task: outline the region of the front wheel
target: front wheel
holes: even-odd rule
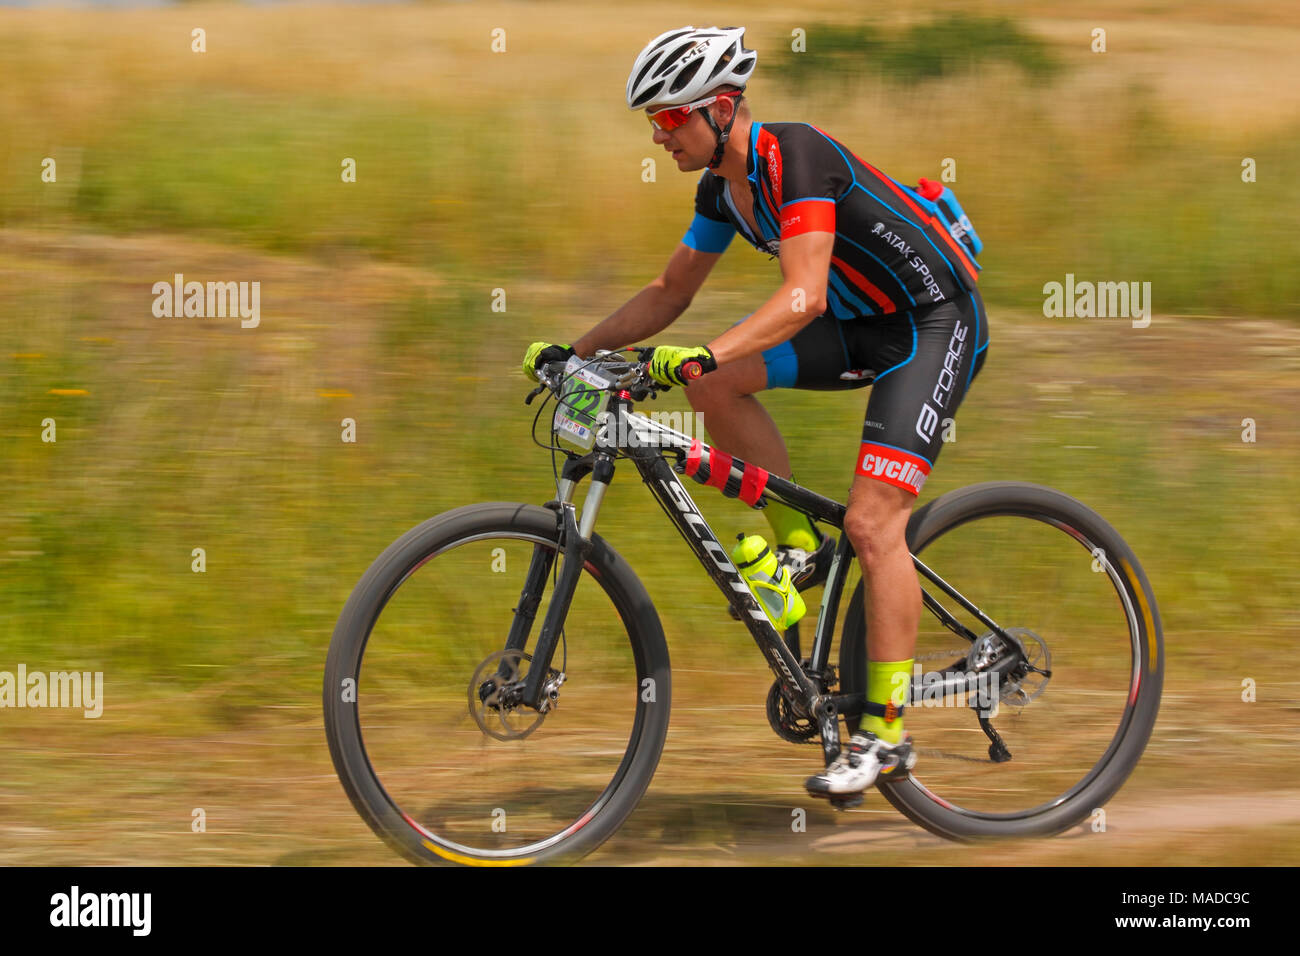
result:
[[[883,794],[904,816],[948,839],[1049,835],[1075,826],[1104,805],[1132,773],[1152,732],[1160,701],[1164,661],[1161,625],[1152,590],[1134,554],[1114,529],[1087,506],[1053,489],[1019,482],[990,482],[952,491],[916,510],[908,524],[907,539],[911,552],[1012,636],[1017,646],[1009,646],[924,577],[921,585],[973,632],[973,644],[941,626],[933,615],[923,610],[915,657],[912,702],[904,718],[920,758],[912,775],[879,785]],[[861,582],[846,613],[840,656],[843,690],[857,694],[866,688],[863,593]],[[999,681],[979,674],[1006,654],[1018,655],[1037,670],[1021,668]],[[938,675],[964,673],[966,693],[943,696]],[[990,723],[1006,748],[1000,751],[980,727],[979,714],[997,706]]]
[[[543,713],[522,701],[520,691],[564,555],[556,511],[521,504],[489,503],[456,509],[422,523],[386,549],[360,580],[337,622],[328,656],[324,686],[325,729],[336,771],[357,812],[390,847],[416,863],[509,865],[576,860],[608,838],[636,807],[655,770],[667,733],[671,688],[666,641],[650,597],[625,561],[595,534],[549,671]]]

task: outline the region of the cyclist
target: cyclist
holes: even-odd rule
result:
[[[784,440],[755,394],[769,388],[853,389],[872,384],[844,527],[858,556],[866,584],[868,652],[867,712],[839,759],[805,782],[809,792],[848,806],[882,774],[905,773],[916,762],[910,736],[903,728],[921,607],[920,589],[904,536],[909,514],[939,452],[945,430],[987,355],[988,331],[971,245],[949,231],[917,194],[881,173],[822,131],[804,123],[760,123],[752,118],[744,94],[758,57],[744,46],[744,28],[681,28],[656,37],[637,56],[626,87],[628,107],[648,113],[654,143],[664,148],[684,173],[705,169],[697,184],[694,219],[661,275],[570,346],[532,343],[523,364],[530,374],[543,363],[625,346],[657,335],[683,313],[735,233],[779,260],[783,283],[758,309],[703,346],[654,348],[649,372],[660,383],[682,386],[718,448],[788,479],[792,473]],[[780,556],[801,590],[824,582],[834,543],[799,513],[772,500],[763,511],[771,524]],[[686,382],[682,370],[693,361],[707,374]]]

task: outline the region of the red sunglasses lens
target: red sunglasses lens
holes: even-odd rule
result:
[[[651,124],[665,131],[671,131],[683,125],[689,117],[689,109],[682,107],[675,107],[660,111],[649,116]]]

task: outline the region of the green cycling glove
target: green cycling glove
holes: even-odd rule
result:
[[[690,381],[703,374],[717,369],[717,363],[711,350],[706,347],[685,348],[661,346],[654,348],[649,361],[649,372],[652,378],[660,384],[684,386]]]
[[[524,372],[537,381],[540,366],[555,362],[565,362],[576,353],[569,345],[559,345],[543,342],[533,342],[526,351],[523,363]]]

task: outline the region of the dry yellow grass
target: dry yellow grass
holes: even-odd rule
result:
[[[571,3],[377,6],[333,5],[254,7],[220,4],[134,10],[4,10],[0,20],[12,46],[4,71],[13,102],[34,105],[54,128],[73,131],[112,121],[112,109],[179,87],[217,87],[267,95],[390,96],[407,102],[460,100],[492,106],[510,98],[552,102],[572,114],[583,132],[603,114],[617,126],[627,69],[639,45],[672,24],[708,20],[696,5],[677,3],[631,12]],[[1092,3],[1089,16],[1055,3],[928,3],[889,16],[872,10],[873,21],[886,26],[952,10],[1026,16],[1025,26],[1078,65],[1094,60],[1098,65],[1058,94],[1062,99],[1137,80],[1153,85],[1164,103],[1202,122],[1272,126],[1294,121],[1300,113],[1300,6],[1288,3],[1185,4],[1172,1],[1146,4],[1136,13],[1122,2]],[[774,43],[795,28],[864,18],[862,8],[846,3],[808,3],[793,14],[786,4],[766,3],[724,6],[715,15],[745,23],[761,55],[778,55]],[[866,94],[864,99],[817,105],[830,118],[857,118],[869,130],[904,119],[887,113],[896,96]],[[761,67],[751,91],[766,113],[803,112],[783,91],[766,81]],[[1099,56],[1088,51],[1090,30],[1106,27],[1110,52]],[[976,85],[966,98],[985,114],[998,102]],[[207,31],[207,55],[190,52],[190,31],[197,26]],[[506,54],[490,52],[491,30],[506,30]],[[961,102],[944,101],[943,110],[961,109]],[[916,118],[917,125],[934,123],[929,115]]]

